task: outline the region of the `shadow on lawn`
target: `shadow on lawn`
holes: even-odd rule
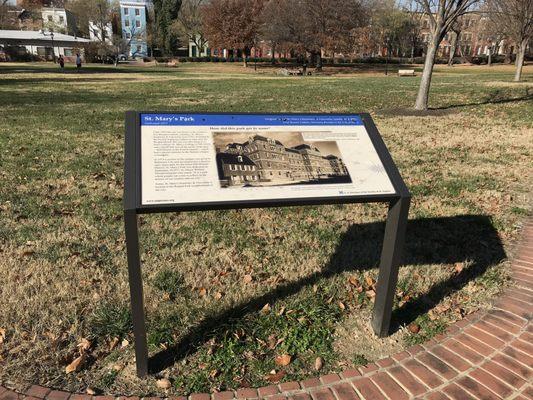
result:
[[[453,104],[445,106],[433,108],[430,108],[430,110],[449,110],[457,108],[477,106],[492,104],[502,104],[533,100],[533,93],[529,93],[529,88],[526,87],[525,93],[523,96],[515,97],[510,98],[505,96],[500,95],[498,92],[489,96],[484,100],[477,102],[468,103],[460,104]]]
[[[409,221],[407,229],[404,264],[409,265],[447,264],[468,261],[472,263],[460,273],[434,286],[426,293],[411,300],[393,311],[392,331],[415,320],[417,316],[426,313],[445,297],[459,290],[476,277],[481,275],[491,266],[499,263],[507,257],[497,232],[488,216],[476,215],[463,215],[452,217],[418,219]],[[209,339],[219,325],[226,325],[262,308],[267,303],[273,303],[298,292],[304,287],[315,284],[318,280],[334,276],[344,271],[363,270],[374,268],[378,266],[385,223],[375,223],[356,225],[349,228],[342,238],[330,260],[323,270],[294,282],[287,283],[263,295],[236,306],[214,317],[208,318],[190,330],[178,344],[156,354],[149,359],[150,371],[154,373],[169,367]]]
[[[21,64],[23,65],[7,65],[9,66],[0,65],[0,76],[4,74],[30,73],[34,74],[45,73],[56,73],[60,76],[69,75],[79,76],[97,74],[144,74],[148,73],[163,74],[166,72],[178,72],[179,68],[171,69],[164,67],[127,66],[121,66],[117,67],[97,64],[84,64],[81,70],[79,71],[71,64],[67,64],[64,71],[61,71],[58,65],[45,66],[41,65]]]

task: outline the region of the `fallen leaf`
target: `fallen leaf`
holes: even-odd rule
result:
[[[199,289],[198,293],[200,297],[202,297],[206,296],[207,292],[207,289],[203,287]]]
[[[411,333],[416,334],[420,331],[420,327],[419,325],[415,323],[411,323],[408,327],[408,329]]]
[[[343,302],[339,302],[339,308],[340,306],[341,310],[345,310],[346,308],[345,304]]]
[[[359,281],[355,276],[351,276],[348,281],[349,281],[349,283],[355,287],[359,287],[360,285]]]
[[[158,388],[163,389],[168,389],[171,387],[171,383],[169,379],[164,378],[156,381],[156,384]]]
[[[279,371],[279,372],[272,373],[267,376],[266,379],[267,380],[272,383],[277,383],[287,374],[283,371]]]
[[[454,268],[456,272],[457,273],[461,273],[464,268],[464,263],[460,262],[458,262],[454,264]]]
[[[323,359],[321,357],[317,357],[315,360],[315,362],[314,366],[316,371],[320,371],[322,369],[323,365]]]
[[[366,276],[365,279],[367,286],[372,288],[375,284],[375,280],[371,277],[370,276]]]
[[[6,330],[4,328],[0,328],[0,344],[2,344],[5,340],[6,334]]]
[[[220,300],[223,296],[224,295],[220,292],[216,292],[214,296],[214,297],[216,300]]]
[[[87,339],[86,338],[82,338],[82,339],[78,345],[77,346],[82,353],[83,353],[90,349],[91,345],[91,342]]]
[[[119,340],[119,338],[118,337],[114,337],[109,343],[109,351],[113,351],[118,344]]]
[[[122,340],[121,344],[121,348],[125,348],[125,347],[129,346],[129,341],[127,339],[123,339],[125,340]]]
[[[93,389],[89,387],[86,389],[86,393],[89,395],[95,395],[96,393],[97,392]]]
[[[376,295],[374,290],[372,289],[368,290],[366,292],[367,297],[372,298],[376,297],[374,296]]]
[[[277,314],[278,316],[282,316],[284,313],[286,308],[287,307],[283,306],[282,307]]]
[[[245,274],[243,279],[244,283],[251,283],[253,281],[253,277],[251,275],[247,274]]]
[[[292,359],[292,358],[290,355],[286,354],[275,357],[275,361],[276,365],[281,366],[285,366],[289,365]]]
[[[261,310],[261,313],[266,314],[270,312],[271,311],[271,307],[269,303],[268,303],[266,304],[265,304]]]
[[[78,357],[71,362],[70,364],[65,367],[65,372],[68,374],[75,372],[81,369],[86,358],[86,354],[84,353]]]

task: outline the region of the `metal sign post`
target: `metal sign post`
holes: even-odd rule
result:
[[[291,206],[380,202],[388,203],[389,207],[381,256],[372,323],[373,330],[380,338],[388,335],[407,222],[411,196],[380,135],[369,114],[334,114],[336,120],[357,120],[365,130],[389,180],[392,188],[389,193],[347,194],[341,193],[337,196],[328,196],[225,200],[220,200],[205,202],[177,202],[157,204],[149,204],[143,203],[141,119],[145,115],[163,115],[170,121],[172,114],[139,113],[131,111],[126,114],[124,197],[124,216],[132,315],[134,332],[137,373],[139,377],[144,377],[149,373],[148,362],[148,353],[138,229],[138,215],[145,213],[196,211]],[[292,118],[319,120],[333,117],[328,114],[257,114],[253,116],[279,121],[280,126],[290,124]],[[210,119],[233,118],[237,121],[248,119],[252,114],[203,114],[187,113],[187,118],[193,120],[201,118],[208,124]]]

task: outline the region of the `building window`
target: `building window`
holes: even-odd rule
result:
[[[138,9],[135,9],[135,15],[138,16],[140,15],[140,9],[136,8]]]
[[[124,15],[129,15],[129,9],[128,8],[124,8]]]
[[[127,18],[125,21],[125,26],[128,27],[130,26],[130,22]]]
[[[65,48],[64,51],[64,55],[67,56],[73,56],[73,49],[69,48]]]
[[[50,15],[48,15],[47,18],[49,22],[53,22],[53,17]]]
[[[59,16],[59,21],[62,25],[64,22],[64,17],[63,16]]]
[[[137,52],[141,52],[142,51],[142,47],[143,46],[139,45],[137,47]]]
[[[140,28],[141,24],[139,20],[136,20],[135,23],[136,27],[139,28]]]
[[[131,34],[128,32],[127,31],[125,35],[126,39],[130,39],[131,38]]]

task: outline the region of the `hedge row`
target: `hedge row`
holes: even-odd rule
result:
[[[241,57],[227,57],[229,58],[219,57],[207,56],[205,57],[157,57],[153,58],[145,57],[143,61],[151,61],[155,60],[160,63],[165,63],[173,61],[182,63],[191,62],[235,63],[233,62],[241,63],[245,60]],[[324,65],[342,64],[358,64],[362,63],[377,64],[383,64],[387,63],[394,64],[402,64],[409,60],[408,58],[400,59],[387,59],[384,57],[370,57],[366,58],[338,58],[334,59],[330,58],[323,58],[322,61]],[[285,57],[275,59],[276,62],[285,64],[286,63],[296,64],[301,63],[301,60],[294,58],[283,58]],[[261,63],[268,63],[272,62],[272,58],[260,57],[256,58],[250,57],[247,62],[252,63],[256,62]],[[414,60],[415,63],[422,63],[424,59],[421,57],[416,57]]]
[[[415,57],[412,61],[409,57],[401,58],[394,58],[388,59],[385,57],[366,57],[362,58],[322,58],[323,65],[339,65],[362,64],[396,64],[396,65],[409,63],[420,64],[424,64],[425,57]],[[151,61],[155,60],[160,63],[165,63],[173,61],[181,63],[192,62],[234,63],[241,63],[245,60],[241,57],[230,57],[226,58],[222,57],[206,56],[208,57],[168,57],[144,58],[144,61]],[[286,64],[301,64],[301,59],[293,58],[277,58],[275,63]],[[487,55],[473,56],[469,61],[474,64],[488,64],[488,59]],[[272,59],[269,57],[254,58],[248,58],[248,63],[271,63]],[[504,63],[506,57],[502,55],[492,55],[492,63]],[[447,64],[449,58],[445,57],[436,58],[436,64]],[[511,60],[513,63],[516,56],[512,54]],[[532,56],[526,57],[526,61],[531,60]],[[455,63],[460,63],[459,58],[456,58]]]

